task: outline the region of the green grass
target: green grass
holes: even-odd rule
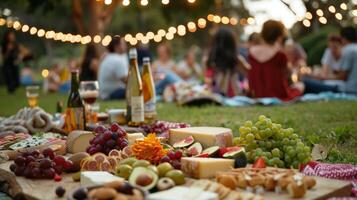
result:
[[[230,107],[209,106],[199,107],[180,107],[174,104],[163,103],[159,103],[157,107],[159,119],[163,120],[188,123],[192,125],[222,126],[227,127],[232,129],[235,135],[238,135],[238,128],[247,120],[255,120],[262,114],[272,118],[274,122],[280,123],[285,127],[291,127],[310,145],[313,143],[334,144],[339,151],[330,156],[327,161],[334,162],[347,162],[357,164],[357,101],[319,101],[321,102],[302,103],[280,106],[255,106],[238,108]],[[24,89],[20,89],[13,95],[8,95],[4,88],[0,88],[0,116],[8,116],[14,114],[19,109],[27,105]],[[67,95],[63,94],[41,94],[39,105],[49,112],[54,112],[56,107],[56,101],[62,100],[66,105]],[[125,108],[125,101],[99,101],[102,112],[109,108]]]

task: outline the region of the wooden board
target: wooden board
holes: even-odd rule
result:
[[[49,200],[47,199],[60,200],[65,199],[65,197],[61,198],[57,198],[55,192],[56,187],[62,186],[67,190],[66,194],[80,186],[80,182],[73,182],[72,178],[72,174],[62,174],[62,181],[56,182],[53,180],[37,180],[27,179],[23,177],[16,177],[11,171],[10,173],[9,167],[12,162],[7,162],[0,165],[0,182],[6,180],[9,184],[11,188],[8,193],[12,196],[23,193],[28,199],[32,199]],[[326,199],[330,197],[336,197],[349,196],[351,192],[352,186],[351,182],[344,181],[327,179],[319,177],[316,177],[317,185],[312,189],[307,192],[304,198],[299,198],[302,200],[321,200]],[[266,200],[287,199],[292,199],[285,190],[283,193],[277,194],[273,192],[267,192],[263,194],[263,195]]]
[[[66,193],[79,187],[81,183],[72,181],[72,174],[68,174],[64,173],[62,175],[62,180],[59,182],[55,182],[54,180],[44,179],[27,179],[23,177],[18,177],[13,174],[9,169],[9,167],[12,162],[7,162],[0,165],[0,182],[5,181],[9,183],[9,189],[8,193],[13,197],[23,194],[27,199],[52,200],[64,200],[66,195],[62,198],[58,198],[55,193],[55,189],[59,186],[63,186],[66,190]]]

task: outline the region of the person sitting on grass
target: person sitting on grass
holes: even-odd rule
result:
[[[340,80],[344,82],[337,84],[330,84],[323,81],[315,80],[311,78],[307,77],[303,78],[306,88],[306,93],[317,93],[329,91],[334,92],[339,92],[357,94],[357,43],[356,45],[357,39],[357,30],[353,27],[345,27],[340,30],[341,37],[342,39],[342,43],[344,46],[342,50],[342,54],[339,63],[339,71],[338,71],[332,75],[334,76],[328,77],[332,80]]]
[[[205,80],[205,84],[214,92],[228,97],[232,97],[243,94],[243,89],[240,83],[240,79],[246,72],[249,68],[249,66],[241,55],[239,55],[237,46],[236,41],[234,35],[232,31],[226,28],[220,28],[213,38],[208,58],[206,64]]]
[[[263,28],[261,32],[261,36],[263,40],[262,44],[250,48],[249,53],[248,60],[251,66],[251,70],[249,70],[248,75],[250,92],[250,96],[254,98],[271,97],[275,97],[286,101],[291,100],[301,95],[303,91],[303,86],[299,85],[295,85],[289,86],[288,80],[290,73],[288,66],[288,60],[286,55],[283,51],[283,46],[287,37],[287,31],[282,22],[273,20],[269,20],[263,24]]]

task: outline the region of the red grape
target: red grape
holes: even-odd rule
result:
[[[167,154],[168,156],[171,160],[175,160],[176,158],[175,153],[171,151]]]
[[[108,131],[106,131],[103,133],[103,137],[105,141],[106,141],[112,138],[112,132]]]
[[[110,128],[111,131],[113,132],[117,132],[118,131],[120,127],[117,123],[113,123]]]
[[[114,147],[116,143],[115,140],[111,139],[110,139],[106,142],[106,146],[110,148],[113,148]]]
[[[14,172],[17,166],[15,163],[13,163],[10,165],[10,169],[13,173]]]
[[[102,150],[102,146],[99,144],[98,144],[95,146],[96,152],[101,152]]]
[[[14,172],[16,176],[22,176],[25,168],[24,166],[17,166]]]
[[[90,145],[94,144],[94,141],[95,137],[94,137],[89,140],[89,144],[92,144]]]
[[[119,145],[120,147],[120,145],[124,140],[124,138],[119,137],[117,140],[117,145]]]
[[[124,138],[126,135],[126,133],[124,132],[119,132],[118,134],[119,138]]]
[[[113,140],[117,140],[119,138],[119,134],[115,132],[113,133],[112,134],[112,138]]]
[[[97,153],[96,148],[92,146],[91,146],[88,151],[89,154],[92,155],[96,153]]]
[[[70,160],[66,160],[68,161],[65,161],[64,165],[64,169],[69,169],[73,167],[73,162]]]
[[[55,157],[54,151],[50,148],[46,148],[46,149],[42,151],[44,152],[42,152],[45,157],[48,157],[52,159]]]
[[[179,158],[180,160],[182,156],[182,152],[179,150],[175,152],[175,158],[179,160]]]
[[[44,169],[50,168],[52,163],[51,160],[50,160],[47,158],[46,158],[40,161],[40,166],[43,170]]]
[[[181,170],[181,163],[177,160],[173,160],[175,161],[171,161],[173,162],[171,163],[174,168],[180,170]]]
[[[32,176],[35,178],[41,178],[41,172],[39,168],[33,168],[32,171]]]
[[[35,158],[31,155],[30,155],[26,157],[26,163],[29,163],[35,161]]]
[[[56,165],[53,167],[56,173],[60,175],[62,174],[63,170],[64,167],[61,165]]]
[[[64,164],[66,161],[66,159],[62,156],[59,155],[55,156],[53,160],[57,165],[60,165],[64,166]]]
[[[21,166],[25,164],[26,160],[23,156],[17,156],[15,160],[13,161],[19,166]]]
[[[32,178],[33,177],[32,174],[32,168],[28,167],[26,167],[23,173],[23,175],[27,178]]]
[[[125,140],[123,140],[120,144],[120,146],[119,144],[120,149],[126,148],[124,147],[128,146],[128,142]]]
[[[106,129],[104,126],[101,125],[97,126],[94,130],[94,132],[99,134],[104,133],[104,132]]]
[[[161,163],[166,162],[170,162],[170,158],[166,155],[167,156],[163,156],[161,159]]]
[[[48,168],[44,170],[44,177],[49,179],[53,179],[55,175],[56,174],[54,169],[52,168]]]

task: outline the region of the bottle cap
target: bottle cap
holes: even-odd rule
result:
[[[137,52],[136,48],[131,48],[129,51],[129,57],[130,59],[135,58],[137,58]]]
[[[149,63],[150,61],[150,57],[144,57],[143,59],[143,63]]]

